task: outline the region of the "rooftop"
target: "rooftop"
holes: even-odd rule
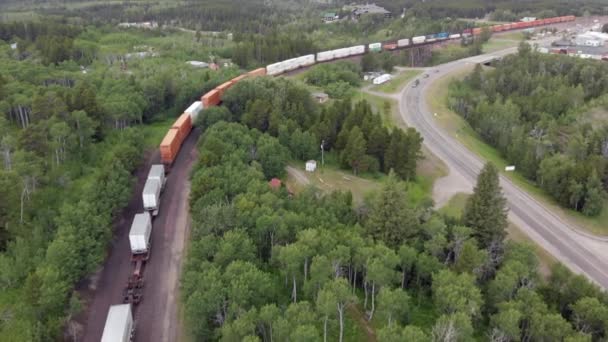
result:
[[[353,12],[355,15],[368,14],[391,14],[391,12],[382,7],[379,6],[375,4],[366,4],[364,5],[355,5],[354,8]]]

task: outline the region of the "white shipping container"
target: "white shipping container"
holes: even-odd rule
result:
[[[147,179],[154,179],[160,182],[161,186],[161,189],[164,188],[165,182],[166,181],[165,176],[165,172],[164,165],[160,164],[155,164],[151,166]]]
[[[382,46],[382,44],[380,43],[372,43],[368,46],[370,51],[380,51]]]
[[[357,45],[359,46],[355,46],[348,48],[349,52],[349,56],[351,56],[365,53],[365,46],[363,45]]]
[[[408,39],[401,39],[397,41],[398,48],[399,47],[404,47],[409,45],[410,44],[410,40]]]
[[[412,43],[415,44],[420,44],[425,42],[426,38],[425,36],[419,36],[417,37],[413,37],[412,39]]]
[[[449,34],[449,39],[457,39],[461,37],[461,35],[459,34],[451,34],[450,36]]]
[[[191,119],[193,125],[198,122],[197,121],[199,114],[203,109],[203,105],[201,101],[197,101],[193,103],[186,109],[185,113],[190,114],[188,115],[192,118]]]
[[[315,55],[313,54],[309,55],[308,55],[301,57],[301,65],[299,66],[309,66],[315,64]]]
[[[329,50],[331,51],[326,51],[317,53],[317,62],[321,62],[331,60],[335,58],[335,50]]]
[[[375,78],[374,77],[373,84],[377,85],[385,83],[391,80],[392,78],[393,77],[389,74],[384,74],[380,76]]]
[[[282,72],[282,63],[284,62],[279,62],[267,66],[266,68],[267,70],[267,74],[271,76],[279,74]]]
[[[109,309],[101,340],[101,342],[127,342],[131,340],[133,325],[133,321],[131,309],[131,304],[123,304],[121,305],[112,305]]]
[[[148,212],[143,212],[135,215],[133,220],[129,234],[129,238],[131,250],[132,254],[138,254],[147,253],[149,249],[149,245],[152,226],[150,215]]]
[[[343,58],[349,56],[349,49],[347,48],[342,48],[337,50],[336,51],[336,58]]]
[[[161,184],[156,180],[151,179],[146,181],[142,194],[143,204],[144,210],[153,211],[157,211],[159,208],[160,196],[161,188]]]

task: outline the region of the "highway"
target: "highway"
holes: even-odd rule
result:
[[[582,231],[571,223],[566,221],[505,177],[501,175],[501,184],[509,206],[509,219],[538,244],[573,271],[584,275],[605,289],[608,289],[608,238],[594,236]],[[404,87],[398,97],[400,114],[407,125],[418,130],[424,139],[424,143],[430,151],[446,163],[452,176],[458,181],[467,182],[458,186],[471,190],[484,163],[481,158],[466,148],[440,127],[427,105],[427,98],[434,95],[430,93],[430,85],[435,81],[469,65],[480,63],[517,52],[517,48],[509,48],[498,52],[468,58],[444,64],[428,70],[428,78],[419,77],[420,83],[417,87],[413,87],[413,81]]]

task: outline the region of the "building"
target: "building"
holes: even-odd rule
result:
[[[329,98],[328,94],[320,92],[316,92],[318,93],[312,93],[311,95],[318,103],[322,104],[328,101],[329,99]]]
[[[521,19],[521,22],[531,22],[537,20],[537,18],[535,17],[525,17]]]
[[[317,162],[314,160],[310,160],[306,162],[306,164],[305,168],[307,172],[314,172],[316,170],[317,166]]]
[[[604,46],[608,40],[608,34],[604,33],[588,31],[584,33],[577,35],[575,39],[575,44],[578,46],[584,46],[595,47]]]
[[[202,68],[208,68],[209,66],[209,64],[204,62],[198,61],[189,61],[185,63],[187,63],[195,67]]]
[[[326,23],[330,23],[339,20],[339,15],[333,12],[328,12],[323,14],[323,22]]]
[[[393,77],[389,74],[384,74],[380,76],[373,79],[373,84],[377,85],[385,83],[391,80],[392,78]]]
[[[352,6],[352,14],[353,18],[359,18],[363,15],[375,15],[382,16],[389,19],[392,15],[392,13],[384,8],[377,5],[374,2],[373,4],[357,5]]]
[[[282,184],[281,180],[277,178],[274,178],[269,181],[269,186],[273,189],[275,190],[280,188]]]
[[[158,23],[153,21],[151,22],[135,22],[131,23],[127,22],[118,24],[119,27],[124,28],[136,28],[149,29],[153,29],[158,28]]]

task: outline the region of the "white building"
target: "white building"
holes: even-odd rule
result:
[[[577,35],[575,41],[576,45],[581,46],[588,46],[595,47],[604,46],[608,39],[608,34],[604,33],[588,31],[584,33]]]
[[[389,74],[384,74],[380,76],[373,79],[373,84],[377,85],[385,83],[391,80],[392,78],[393,77]]]
[[[310,160],[306,162],[306,164],[305,168],[307,172],[313,172],[315,171],[317,166],[317,162],[314,160]]]
[[[195,67],[204,68],[208,68],[209,66],[209,64],[205,62],[199,61],[188,61],[187,63]]]

